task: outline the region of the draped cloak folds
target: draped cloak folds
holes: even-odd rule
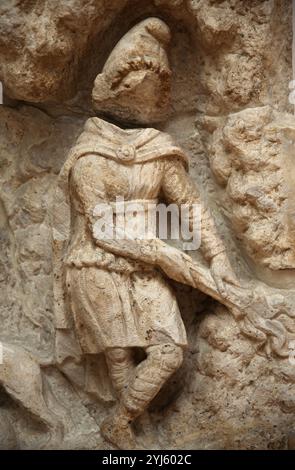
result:
[[[167,157],[180,159],[188,169],[188,159],[183,150],[174,143],[171,136],[155,129],[136,129],[124,130],[99,118],[90,118],[86,122],[82,133],[74,146],[70,151],[57,179],[56,188],[51,215],[53,251],[53,286],[55,327],[67,344],[55,346],[63,351],[56,350],[57,362],[62,363],[68,356],[78,358],[80,353],[78,343],[69,341],[69,334],[74,337],[74,326],[67,302],[67,297],[65,285],[65,261],[71,237],[71,206],[69,182],[71,170],[79,159],[91,154],[114,160],[125,165],[142,163]],[[126,159],[123,151],[125,147],[133,149],[134,159],[130,161]]]
[[[54,307],[56,335],[60,339],[56,341],[56,362],[68,376],[77,382],[77,369],[73,368],[73,375],[69,367],[65,372],[65,368],[69,363],[68,358],[72,358],[85,378],[85,365],[81,365],[82,352],[75,338],[74,325],[69,311],[65,286],[65,261],[71,237],[71,207],[69,181],[71,170],[79,159],[91,154],[114,160],[126,165],[146,162],[167,157],[174,157],[183,161],[184,166],[188,167],[188,159],[182,150],[176,145],[168,134],[152,129],[123,130],[98,118],[87,119],[84,129],[75,146],[71,149],[58,177],[51,216],[53,243]],[[230,309],[235,317],[241,321],[243,330],[248,335],[266,342],[268,335],[271,341],[270,346],[276,353],[285,357],[285,347],[288,335],[280,322],[268,318],[269,311],[268,298],[263,289],[257,292],[229,286],[231,295],[224,298],[220,295],[212,278],[207,269],[188,263],[185,258],[178,271],[180,279],[175,280],[194,286],[223,303]],[[93,373],[88,376],[88,383],[86,389],[90,389],[100,398],[107,401],[112,399],[109,391],[102,386],[107,380],[107,371],[103,372],[100,379],[98,372],[104,368],[98,364],[96,354],[89,367]],[[134,148],[135,158],[130,161],[124,159],[124,152],[119,151],[130,142]],[[96,382],[91,385],[89,376],[95,377]],[[194,278],[190,281],[190,274],[193,270]],[[80,380],[81,387],[84,379]],[[261,312],[265,312],[265,319]]]
[[[71,206],[69,186],[69,179],[71,170],[77,161],[86,155],[93,154],[117,161],[124,164],[132,164],[141,163],[166,157],[176,157],[184,162],[185,167],[188,168],[188,158],[181,148],[176,145],[170,135],[154,129],[147,129],[137,130],[136,138],[131,141],[135,151],[135,159],[130,162],[121,157],[120,149],[128,145],[125,138],[130,138],[136,130],[123,130],[98,118],[89,118],[86,123],[83,132],[79,137],[75,146],[71,149],[58,177],[51,219],[52,224],[53,252],[54,293],[55,327],[59,329],[69,328],[71,324],[65,299],[64,272],[64,262],[71,235]]]

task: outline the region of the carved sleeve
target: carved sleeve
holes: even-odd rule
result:
[[[175,203],[179,205],[184,204],[201,204],[201,249],[205,257],[210,261],[213,257],[222,252],[225,251],[224,245],[218,234],[214,220],[208,208],[206,208],[195,185],[185,170],[181,161],[174,159],[170,159],[165,162],[166,165],[162,185],[162,189],[167,202],[171,203]],[[191,209],[190,214],[190,230],[193,230],[193,212]]]
[[[89,221],[92,220],[94,207],[99,203],[104,202],[104,186],[100,166],[96,164],[97,157],[94,155],[89,155],[79,159],[71,170],[70,179],[70,192],[72,197],[77,201],[81,211],[86,215]]]

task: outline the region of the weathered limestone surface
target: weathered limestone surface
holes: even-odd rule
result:
[[[90,102],[93,82],[118,40],[139,21],[150,16],[159,16],[169,25],[172,35],[170,58],[172,70],[172,117],[158,128],[172,135],[190,155],[190,174],[201,188],[214,216],[234,269],[243,285],[261,286],[268,309],[260,302],[252,317],[236,318],[221,304],[195,289],[172,281],[188,335],[189,346],[183,365],[135,426],[138,445],[144,447],[199,449],[286,449],[289,434],[294,431],[295,395],[295,367],[288,359],[289,341],[295,336],[294,239],[294,142],[295,120],[288,99],[288,84],[291,79],[291,3],[287,0],[245,2],[237,0],[215,1],[203,0],[113,1],[85,0],[59,1],[44,0],[24,1],[3,0],[0,7],[0,78],[4,87],[5,105],[0,106],[0,286],[0,318],[4,360],[0,368],[0,448],[111,448],[100,434],[100,425],[115,403],[107,392],[98,400],[96,382],[86,383],[86,368],[92,370],[100,387],[105,363],[78,359],[61,367],[57,366],[53,303],[51,231],[49,213],[52,207],[54,184],[68,152],[81,132],[87,119],[97,113]]]
[[[236,235],[242,242],[250,257],[256,262],[275,270],[294,267],[294,249],[292,241],[293,234],[292,209],[292,145],[293,117],[275,111],[269,106],[262,106],[248,109],[229,115],[223,126],[214,132],[212,140],[211,152],[209,157],[212,171],[220,185],[226,187],[226,193],[229,200],[226,209]]]

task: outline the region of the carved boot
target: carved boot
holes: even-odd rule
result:
[[[129,450],[136,449],[136,442],[134,434],[131,426],[132,418],[126,409],[120,405],[119,405],[112,414],[103,421],[100,427],[101,434],[106,440],[114,445],[120,449],[124,449]]]
[[[122,449],[136,449],[136,442],[131,427],[132,421],[142,414],[170,376],[180,367],[183,357],[182,349],[178,346],[172,343],[165,343],[148,347],[146,351],[148,357],[139,364],[133,372],[133,376],[130,381],[128,386],[121,391],[120,403],[112,416],[105,419],[101,427],[101,432],[105,439]]]

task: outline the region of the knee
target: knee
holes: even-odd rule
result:
[[[106,353],[107,360],[112,362],[113,363],[124,363],[125,361],[129,359],[130,354],[129,350],[121,348],[111,348],[113,349],[109,349]]]
[[[181,365],[183,361],[183,351],[181,347],[175,344],[171,343],[167,343],[163,344],[150,347],[147,352],[155,361],[159,363],[159,367],[163,367],[172,371],[176,371]]]

